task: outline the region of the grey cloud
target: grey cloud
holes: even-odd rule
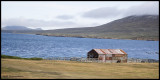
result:
[[[126,9],[119,9],[116,7],[105,7],[91,10],[91,11],[86,12],[81,16],[88,18],[96,18],[94,19],[101,18],[111,18],[120,17],[124,17],[132,15],[147,15],[145,14],[158,15],[159,13],[159,3],[157,2],[148,2],[144,3],[140,5],[130,7]]]
[[[104,8],[100,8],[96,9],[86,12],[82,15],[83,17],[96,18],[107,18],[105,17],[109,18],[107,17],[113,17],[117,16],[121,14],[121,11],[119,10],[115,7],[102,7]]]
[[[62,21],[64,22],[60,21],[55,20],[57,21],[53,20],[49,21],[40,20],[28,19],[9,19],[7,20],[3,20],[2,23],[3,26],[10,26],[15,25],[20,26],[24,26],[37,28],[42,27],[64,27],[76,25],[77,24],[71,21]]]
[[[147,2],[141,5],[135,6],[133,6],[129,8],[125,11],[124,12],[125,17],[126,16],[135,15],[143,15],[147,14],[154,15],[158,15],[159,13],[159,4],[155,2],[153,3],[152,1],[151,3]]]
[[[74,17],[70,15],[59,15],[61,16],[57,16],[56,18],[68,20],[68,19],[72,19]]]

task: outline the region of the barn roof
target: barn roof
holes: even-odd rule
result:
[[[99,54],[128,54],[125,52],[121,49],[92,49],[94,50]]]

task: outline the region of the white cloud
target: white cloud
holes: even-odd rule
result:
[[[14,26],[12,25],[20,26],[24,26],[32,28],[40,28],[40,27],[44,29],[48,28],[49,26],[51,29],[66,28],[64,27],[69,28],[77,25],[75,24],[77,23],[75,23],[71,21],[64,21],[52,20],[48,21],[40,20],[31,19],[17,18],[14,18],[10,19],[2,20],[2,24],[3,28],[5,26]]]
[[[146,2],[138,1],[115,1],[117,2],[111,1],[93,1],[82,2],[84,1],[76,2],[53,2],[55,1],[47,2],[36,2],[38,1],[32,2],[11,2],[13,1],[5,2],[6,1],[2,2],[2,27],[12,25],[26,26],[27,27],[33,28],[52,29],[80,27],[91,27],[108,23],[108,22],[128,16],[133,15],[152,14],[159,14],[159,5],[158,1],[144,1]]]

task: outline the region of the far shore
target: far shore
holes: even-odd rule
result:
[[[82,38],[88,38],[101,39],[115,39],[119,40],[117,39],[124,40],[138,40],[151,41],[159,41],[159,39],[132,39],[122,38],[124,39],[120,38],[106,38],[102,37],[90,36],[70,36],[64,35],[66,36],[62,35],[52,35],[44,34],[30,33],[20,33],[12,32],[15,34],[27,34],[38,35],[47,36],[60,37],[69,37]],[[11,32],[6,32],[9,33]]]
[[[48,35],[38,34],[34,34],[37,35],[49,36],[60,37],[70,37],[83,38],[89,38],[102,39],[115,39],[128,40],[139,40],[152,41],[160,41],[158,40],[153,40],[147,39],[149,40],[143,39],[127,39],[115,38],[107,38],[95,37],[88,37],[76,36],[66,36],[58,35],[60,36],[52,35]]]

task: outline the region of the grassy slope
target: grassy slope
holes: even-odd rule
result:
[[[46,60],[33,60],[7,59],[3,59],[2,57],[1,62],[1,78],[24,78],[33,79],[37,78],[42,79],[46,78],[49,79],[64,79],[62,78],[69,79],[74,79],[72,78],[80,79],[84,79],[82,78],[89,79],[97,78],[110,79],[127,79],[125,78],[134,79],[158,79],[159,77],[159,64],[157,63],[119,63],[121,64],[115,63],[83,63],[71,61],[64,61]]]
[[[126,39],[143,40],[159,40],[159,16],[157,15],[146,15],[142,16],[131,16],[116,20],[109,23],[94,27],[76,28],[59,29],[55,30],[48,30],[40,31],[42,30],[36,31],[16,31],[2,30],[2,32],[22,33],[31,34],[37,34],[41,35],[56,36],[73,37],[77,37],[94,38],[98,38],[115,39]]]

